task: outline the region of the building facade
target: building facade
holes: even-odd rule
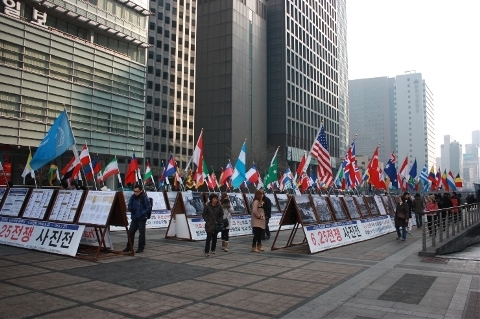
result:
[[[329,146],[330,156],[338,158],[346,149],[340,149],[340,135],[346,137],[348,130],[347,66],[346,47],[346,26],[345,1],[315,1],[271,0],[267,2],[268,16],[268,120],[267,124],[268,144],[281,146],[282,151],[288,147],[309,151],[323,121]],[[342,141],[342,145],[346,146],[346,141]]]
[[[418,167],[423,167],[425,162],[429,168],[436,161],[435,144],[434,107],[433,95],[423,78],[421,73],[408,73],[395,76],[395,93],[394,97],[395,121],[395,148],[400,159],[407,155],[409,159],[409,163],[413,163],[416,158]]]
[[[449,135],[444,135],[444,143],[440,146],[441,148],[441,162],[439,166],[436,167],[445,168],[449,168],[450,166],[450,145],[453,139],[454,138]]]
[[[193,140],[195,93],[196,27],[197,2],[193,0],[157,0],[149,2],[151,14],[148,24],[148,40],[149,46],[147,59],[145,133],[145,157],[155,171],[168,161],[170,154],[172,154],[180,167],[184,166],[193,153]]]
[[[267,148],[267,114],[267,8],[264,0],[260,1],[219,0],[209,1],[200,0],[198,4],[198,29],[197,65],[195,119],[195,140],[203,129],[204,158],[208,166],[218,172],[231,159],[234,165],[244,140],[247,144],[247,161],[250,166],[252,158],[258,162],[260,155],[264,154]]]
[[[2,59],[0,65],[0,81],[2,88],[0,95],[0,121],[2,128],[1,149],[3,153],[11,152],[11,158],[14,169],[14,183],[20,183],[21,165],[25,165],[28,147],[36,148],[59,114],[64,108],[68,111],[77,144],[88,143],[91,152],[109,156],[130,157],[134,148],[138,157],[143,157],[143,146],[145,66],[147,41],[146,28],[149,12],[147,3],[136,1],[91,0],[66,2],[61,0],[55,1],[3,0],[0,5],[0,48]],[[58,166],[62,166],[62,159],[59,159]]]
[[[465,152],[463,155],[463,172],[460,172],[461,177],[463,178],[464,184],[464,188],[473,188],[473,183],[478,183],[480,175],[479,154],[479,145],[471,143],[473,144],[465,144]]]
[[[349,141],[356,140],[356,154],[360,155],[371,156],[376,148],[380,143],[379,152],[379,160],[387,162],[395,146],[395,117],[393,99],[394,79],[386,77],[380,77],[376,78],[349,80],[349,112],[351,120]]]

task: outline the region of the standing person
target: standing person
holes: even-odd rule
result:
[[[131,214],[131,221],[129,230],[129,234],[131,242],[133,248],[136,231],[139,230],[139,239],[138,248],[136,253],[142,253],[144,250],[146,240],[145,237],[145,233],[147,217],[148,213],[151,209],[150,201],[141,184],[135,184],[133,190],[134,188],[134,195],[130,197],[128,205],[128,210]],[[130,243],[127,242],[127,245],[123,252],[127,252],[131,250]]]
[[[406,239],[406,232],[407,234],[406,228],[408,225],[408,221],[409,209],[408,205],[407,200],[405,196],[401,196],[397,198],[397,202],[395,216],[394,220],[397,233],[397,240],[401,239],[403,241],[407,240]],[[402,233],[400,233],[400,228],[402,228]]]
[[[429,195],[425,210],[427,215],[427,220],[428,224],[429,234],[432,235],[432,231],[435,235],[436,233],[436,227],[435,225],[438,218],[437,212],[439,208],[435,200],[435,196],[433,195]]]
[[[223,216],[223,210],[219,202],[217,193],[211,193],[209,197],[209,201],[204,207],[202,212],[202,216],[205,222],[205,230],[207,235],[204,252],[205,252],[205,257],[209,257],[209,251],[211,254],[215,254],[218,232],[216,229],[216,223],[221,223]],[[210,247],[210,241],[211,243],[211,250]]]
[[[452,209],[453,205],[452,201],[450,197],[450,193],[444,193],[443,199],[443,203],[442,208],[446,210],[442,211],[443,226],[443,230],[445,230],[447,221],[447,217],[448,219],[448,220],[451,224],[452,216],[452,212],[451,207]]]
[[[262,189],[263,195],[262,200],[264,201],[264,205],[265,221],[265,228],[266,229],[262,230],[262,238],[260,239],[266,239],[266,240],[270,239],[269,220],[271,217],[271,211],[272,203],[270,199],[266,196],[263,190]]]
[[[265,215],[263,205],[264,207],[263,197],[263,193],[260,189],[255,192],[254,199],[252,205],[252,209],[251,224],[253,235],[252,248],[252,252],[257,252],[264,251],[262,246],[261,241],[262,230],[265,229]]]
[[[229,238],[229,231],[231,227],[232,218],[232,214],[235,212],[231,206],[228,195],[227,193],[222,193],[221,198],[221,203],[223,211],[223,219],[227,219],[228,221],[228,226],[223,229],[221,235],[222,243],[222,247],[223,251],[228,252]]]
[[[413,206],[413,202],[409,193],[408,192],[404,192],[404,195],[403,195],[408,206],[408,214],[407,218],[408,222],[408,234],[411,234],[413,223],[412,216]]]
[[[425,207],[424,206],[424,202],[420,194],[418,193],[416,193],[414,197],[413,204],[413,210],[415,214],[417,228],[421,228],[423,223],[423,215]]]

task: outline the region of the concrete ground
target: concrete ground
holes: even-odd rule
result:
[[[119,256],[101,259],[97,262],[0,245],[0,318],[315,318],[480,318],[480,261],[418,257],[417,253],[421,247],[421,231],[416,229],[406,242],[398,241],[394,233],[364,242],[311,255],[306,252],[306,246],[256,253],[250,252],[252,236],[230,238],[230,251],[226,253],[217,248],[217,253],[206,258],[203,253],[204,242],[192,242],[164,239],[165,230],[147,230],[147,245],[144,253],[133,256]],[[124,249],[125,232],[116,232],[111,234],[115,249]],[[289,232],[282,230],[276,245],[285,245]],[[263,244],[271,245],[275,236]]]

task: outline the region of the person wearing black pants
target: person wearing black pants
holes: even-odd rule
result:
[[[264,202],[263,209],[264,207],[265,221],[265,228],[262,232],[262,239],[270,239],[269,220],[271,217],[271,211],[272,203],[270,199],[264,194],[262,199]]]
[[[136,253],[141,253],[144,251],[146,239],[145,238],[145,233],[147,217],[147,213],[151,210],[151,206],[150,201],[141,184],[135,184],[134,189],[134,195],[130,197],[128,205],[128,210],[131,214],[131,221],[129,230],[129,234],[132,246],[131,248],[129,241],[123,251],[124,252],[129,252],[133,247],[135,235],[138,229],[139,233],[139,241],[138,248]]]
[[[209,257],[209,253],[215,254],[217,239],[218,232],[216,230],[216,223],[221,223],[223,216],[223,210],[218,200],[218,194],[212,193],[209,197],[209,201],[204,207],[202,214],[202,216],[205,222],[205,229],[207,237],[205,244],[205,257]],[[211,243],[211,249],[210,246],[210,241]]]

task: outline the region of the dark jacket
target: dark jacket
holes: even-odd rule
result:
[[[264,203],[263,207],[265,216],[265,218],[271,218],[271,213],[272,203],[270,199],[266,196],[264,195],[262,199]]]
[[[415,197],[413,201],[413,210],[415,214],[419,214],[423,213],[424,209],[425,209],[423,199],[420,197]]]
[[[223,209],[219,202],[216,206],[212,206],[211,202],[208,202],[206,206],[205,204],[202,212],[202,216],[205,222],[205,231],[208,233],[215,233],[215,223],[221,223],[223,218]]]
[[[408,213],[407,217],[408,219],[412,218],[411,212],[413,211],[413,202],[411,198],[410,197],[406,200],[408,207]]]
[[[408,203],[404,202],[400,204],[398,203],[397,202],[395,217],[395,227],[407,227],[408,225],[408,217],[410,212],[409,208]],[[403,212],[406,217],[405,219],[402,219],[398,217],[398,216],[401,211],[403,211]]]
[[[146,193],[144,192],[143,192],[139,195],[132,195],[130,198],[128,206],[128,210],[131,214],[131,217],[132,221],[146,221],[147,219],[147,212],[151,209],[150,205],[150,201]]]

